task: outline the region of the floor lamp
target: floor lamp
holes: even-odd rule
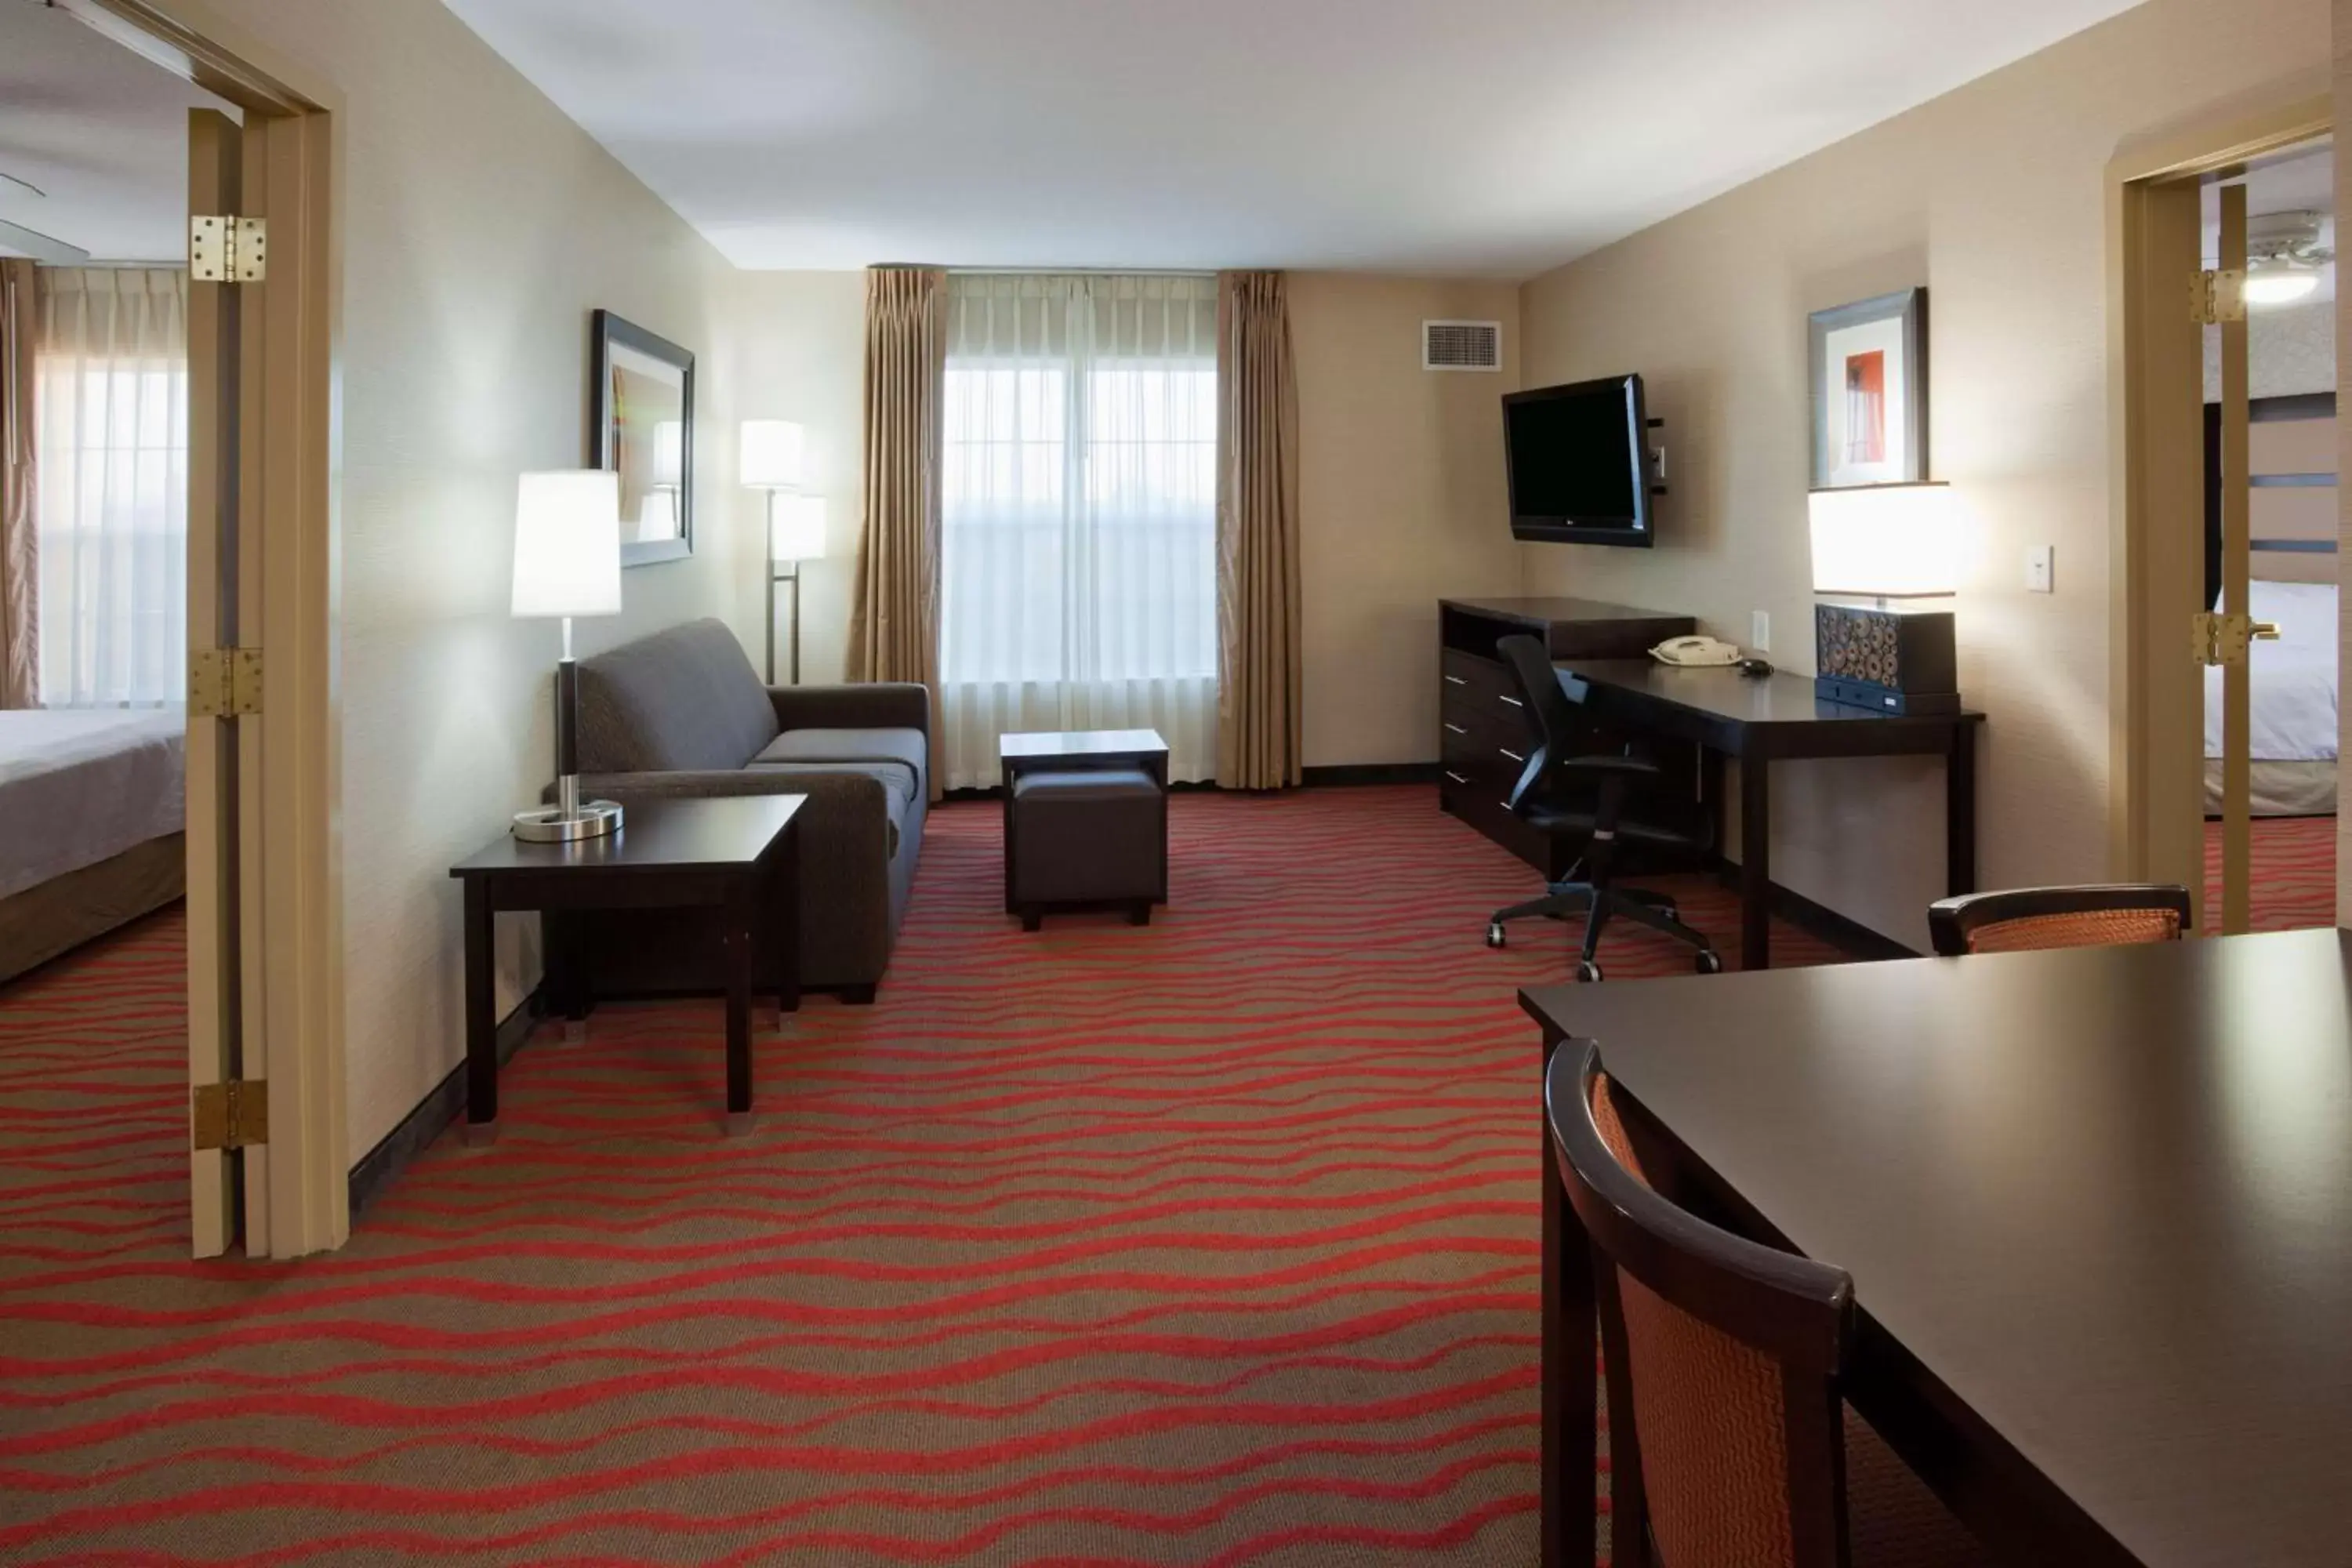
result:
[[[824,557],[826,524],[824,497],[804,493],[804,437],[801,426],[785,421],[746,421],[741,427],[740,482],[766,493],[769,551],[766,581],[766,679],[772,686],[776,680],[777,586],[791,584],[790,684],[800,683],[802,563]]]

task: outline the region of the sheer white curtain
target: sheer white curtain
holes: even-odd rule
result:
[[[39,322],[36,337],[37,493],[42,702],[46,706],[152,705],[184,700],[187,391],[186,273],[180,269],[43,268],[39,275]]]
[[[1216,293],[1214,278],[1181,276],[950,275],[944,417],[940,675],[948,786],[983,787],[998,783],[997,737],[1008,731],[1151,727],[1169,742],[1171,778],[1209,779],[1215,772],[1217,638],[1215,561]]]

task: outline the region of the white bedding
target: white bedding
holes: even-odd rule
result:
[[[2252,619],[2275,622],[2282,631],[2278,641],[2256,641],[2251,654],[2251,757],[2255,762],[2336,761],[2338,753],[2337,701],[2337,586],[2333,584],[2257,582],[2251,584],[2250,602]],[[2221,754],[2222,669],[2206,668],[2205,748],[2209,759]]]
[[[184,817],[184,712],[173,709],[0,710],[0,898],[8,897],[183,828]]]

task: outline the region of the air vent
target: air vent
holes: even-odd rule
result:
[[[1492,321],[1427,321],[1423,323],[1423,362],[1424,370],[1498,372],[1501,368],[1500,322]]]

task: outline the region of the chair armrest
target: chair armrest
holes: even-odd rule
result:
[[[768,689],[780,729],[835,728],[908,728],[929,733],[930,695],[925,685],[909,682],[883,682],[812,687],[772,687]]]
[[[1644,758],[1622,755],[1593,755],[1570,759],[1559,764],[1562,772],[1606,777],[1612,775],[1628,778],[1656,778],[1661,772],[1654,763]]]

